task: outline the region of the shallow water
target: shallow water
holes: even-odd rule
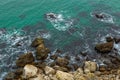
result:
[[[19,55],[27,52],[30,51],[34,52],[34,50],[30,47],[29,46],[31,42],[34,38],[39,36],[44,38],[46,43],[46,46],[51,49],[52,53],[50,54],[54,54],[55,49],[59,49],[61,50],[63,54],[59,56],[63,56],[67,55],[71,56],[71,63],[75,63],[75,57],[78,56],[82,59],[79,63],[81,63],[83,58],[80,54],[81,51],[84,51],[88,53],[91,58],[95,59],[94,54],[98,55],[94,50],[95,43],[104,42],[106,36],[115,36],[120,37],[120,26],[119,28],[120,22],[120,5],[119,7],[120,1],[118,0],[68,0],[62,0],[64,1],[58,0],[49,0],[51,1],[45,0],[31,0],[27,1],[23,0],[4,0],[0,1],[0,76],[1,78],[4,74],[12,69],[14,65],[14,61],[16,60]],[[92,16],[91,17],[91,13],[95,13],[96,12],[105,13],[111,16],[112,16],[112,22],[108,21],[108,22],[102,20],[102,21]],[[45,18],[45,14],[52,12],[59,15],[60,21],[54,22]],[[21,46],[15,46],[16,42],[21,44]]]

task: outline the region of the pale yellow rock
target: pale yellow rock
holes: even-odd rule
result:
[[[95,79],[95,75],[92,73],[88,73],[87,76],[88,79],[94,80]]]
[[[84,76],[80,76],[77,78],[73,80],[87,80]]]
[[[25,65],[24,69],[24,73],[23,74],[25,78],[28,78],[36,76],[38,72],[38,68],[32,65],[28,65],[30,64],[26,65]]]
[[[54,74],[53,76],[49,76],[51,80],[58,80]]]
[[[57,71],[56,74],[56,78],[59,80],[74,80],[74,76],[71,74],[65,72],[59,71]]]
[[[43,77],[43,75],[39,74],[34,78],[30,78],[29,80],[45,80]]]
[[[45,74],[55,74],[55,70],[53,68],[46,66],[44,70],[45,72]]]
[[[74,78],[75,80],[79,80],[79,77],[83,75],[83,70],[80,68],[78,68],[74,73]]]
[[[86,69],[84,70],[85,74],[91,73],[90,72],[90,70],[88,69]]]
[[[91,72],[95,72],[97,68],[97,66],[96,62],[86,61],[85,63],[84,70],[88,71],[89,70]]]
[[[97,76],[100,76],[101,74],[101,72],[100,71],[96,71],[93,73]]]
[[[51,80],[49,76],[44,76],[44,80]]]

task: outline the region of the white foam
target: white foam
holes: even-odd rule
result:
[[[54,28],[60,31],[65,31],[70,27],[72,26],[73,22],[73,20],[68,21],[64,18],[62,14],[57,14],[51,13],[57,18],[53,19],[49,17],[46,18],[50,21]]]
[[[114,21],[114,17],[111,15],[104,12],[98,13],[100,15],[104,15],[104,18],[102,19],[97,18],[97,20],[103,22],[108,23],[112,23],[113,25]],[[94,17],[95,17],[94,13],[90,13],[91,16]]]

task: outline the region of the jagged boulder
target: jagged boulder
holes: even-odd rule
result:
[[[69,64],[69,60],[65,58],[62,58],[58,57],[56,61],[56,64],[63,67]]]
[[[36,59],[39,60],[43,60],[47,58],[48,57],[48,53],[50,53],[50,50],[43,45],[45,44],[43,44],[39,45],[36,49]]]
[[[44,44],[44,40],[41,38],[35,38],[31,45],[32,47],[36,47],[40,45],[40,44]]]
[[[84,67],[84,71],[85,73],[94,72],[97,70],[97,66],[96,62],[86,61]]]
[[[111,52],[112,48],[113,50],[114,43],[112,42],[108,42],[106,43],[98,44],[95,46],[95,50],[99,51],[97,52],[106,53]]]
[[[16,65],[19,67],[23,67],[27,64],[29,64],[33,62],[34,62],[34,58],[32,54],[33,53],[28,53],[20,55],[18,59],[16,61]]]

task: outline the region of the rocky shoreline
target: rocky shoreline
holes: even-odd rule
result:
[[[68,56],[62,57],[57,56],[57,54],[51,55],[50,54],[50,58],[54,61],[50,63],[49,64],[45,61],[48,57],[50,53],[50,50],[46,47],[43,39],[41,38],[37,38],[32,42],[31,47],[32,47],[37,51],[34,53],[30,52],[20,55],[18,59],[16,61],[16,66],[17,68],[13,71],[8,73],[4,78],[4,80],[120,80],[120,60],[118,52],[117,54],[117,50],[114,46],[115,44],[119,44],[120,40],[120,39],[111,37],[106,37],[106,42],[104,43],[96,44],[95,49],[98,53],[99,54],[103,55],[105,58],[109,58],[109,61],[103,61],[104,64],[99,64],[95,61],[87,60],[82,63],[85,63],[81,66],[76,65],[78,64],[74,64],[70,65],[69,57]],[[60,51],[58,50],[57,52],[59,53]],[[112,53],[113,54],[108,54],[108,53]],[[77,57],[76,60],[79,60]],[[86,56],[85,54],[82,55]]]

